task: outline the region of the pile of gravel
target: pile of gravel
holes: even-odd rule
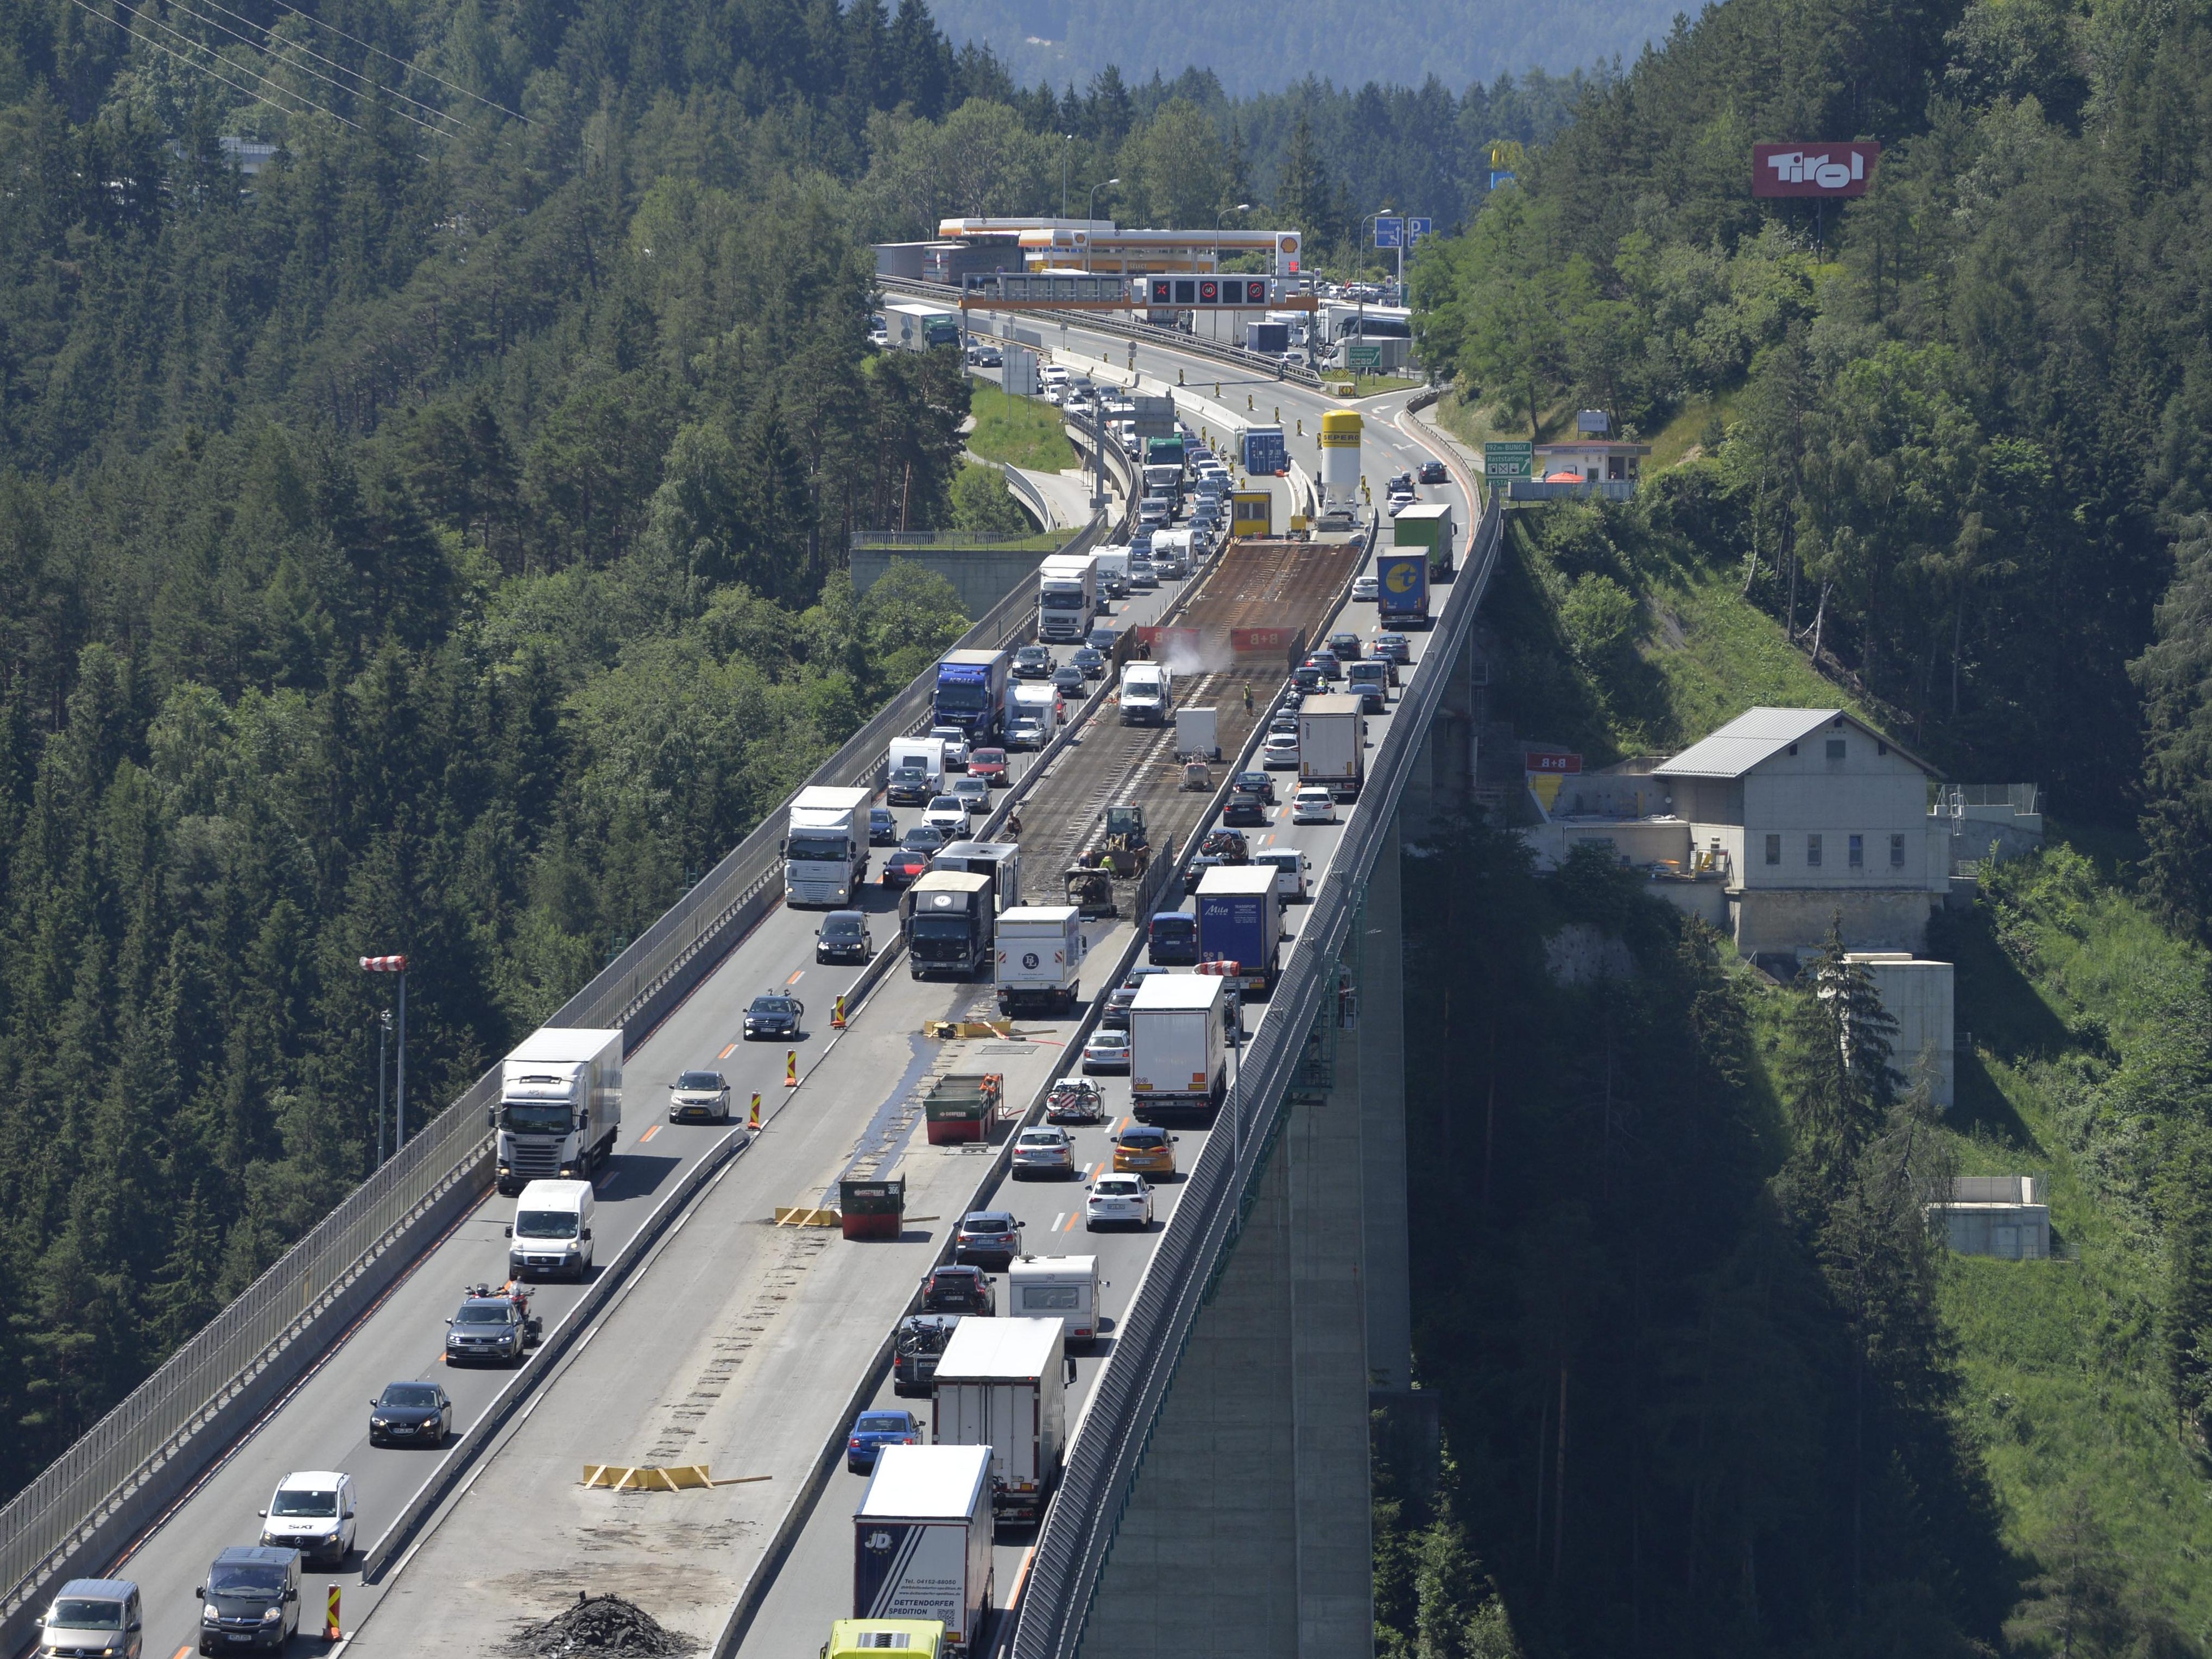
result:
[[[533,1659],[563,1659],[580,1655],[612,1656],[618,1659],[664,1659],[691,1651],[697,1644],[691,1638],[665,1629],[641,1608],[616,1595],[592,1599],[580,1593],[577,1604],[551,1619],[519,1632],[509,1644],[511,1652]]]

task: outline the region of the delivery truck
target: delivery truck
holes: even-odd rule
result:
[[[993,1599],[993,1514],[989,1447],[930,1445],[884,1447],[854,1517],[854,1619],[933,1620],[944,1626],[946,1649],[963,1655],[979,1651]]]
[[[902,895],[902,929],[906,939],[911,976],[917,980],[935,976],[969,978],[991,962],[994,934],[994,878],[988,873],[930,871],[921,877]]]
[[[592,1180],[611,1153],[620,1127],[624,1048],[621,1030],[547,1027],[535,1032],[502,1061],[501,1097],[489,1114],[496,1134],[495,1182],[501,1194],[514,1195],[535,1180]]]
[[[1164,665],[1151,660],[1127,663],[1122,671],[1119,693],[1119,720],[1121,725],[1164,725],[1173,710],[1172,675]]]
[[[967,733],[970,749],[993,744],[1002,726],[1005,690],[1010,678],[1011,655],[1005,650],[962,650],[951,653],[940,659],[933,702],[933,725],[957,726]]]
[[[1288,470],[1287,453],[1284,431],[1279,425],[1247,427],[1243,437],[1243,464],[1246,473],[1258,477],[1283,474]]]
[[[1130,1010],[1131,1085],[1136,1118],[1147,1125],[1176,1114],[1207,1111],[1220,1103],[1227,1086],[1229,990],[1223,975],[1166,973],[1144,978]]]
[[[1364,781],[1365,738],[1362,699],[1345,694],[1328,694],[1307,698],[1297,711],[1300,783],[1326,786],[1339,802],[1357,800]]]
[[[1449,582],[1455,570],[1455,526],[1451,505],[1444,502],[1416,502],[1401,509],[1391,521],[1393,546],[1404,549],[1421,548],[1425,553],[1431,582]]]
[[[788,904],[842,908],[851,905],[855,890],[864,882],[869,863],[867,810],[872,793],[868,788],[815,786],[799,790],[790,807],[784,846],[785,898]]]
[[[1248,321],[1245,325],[1246,335],[1245,348],[1248,351],[1273,358],[1279,358],[1289,349],[1291,343],[1289,325],[1285,323],[1274,321]]]
[[[1238,971],[1230,977],[1247,996],[1266,996],[1273,990],[1278,971],[1281,905],[1277,894],[1278,872],[1271,864],[1238,866],[1220,866],[1205,872],[1197,890],[1196,907],[1199,959],[1201,963],[1236,963]]]
[[[1431,621],[1429,565],[1425,550],[1417,547],[1407,549],[1389,548],[1378,550],[1374,559],[1378,624],[1387,629],[1425,628]]]
[[[1070,1347],[1091,1346],[1098,1333],[1101,1279],[1096,1255],[1066,1256],[1020,1256],[1012,1263],[1007,1274],[1010,1315],[1022,1318],[1058,1318],[1063,1324],[1065,1341]]]
[[[1062,1017],[1072,1013],[1079,999],[1079,979],[1086,949],[1079,908],[1072,905],[1040,905],[1004,908],[997,918],[994,975],[999,1009],[1006,1015],[1036,1014]]]
[[[1065,1323],[1060,1318],[969,1317],[964,1317],[945,1346],[934,1374],[932,1441],[935,1447],[969,1446],[988,1448],[993,1508],[998,1518],[1025,1522],[1038,1519],[1060,1468],[1066,1427]]]
[[[994,908],[1000,915],[1021,902],[1021,849],[1018,843],[966,840],[950,842],[932,856],[932,871],[988,873],[993,877]]]

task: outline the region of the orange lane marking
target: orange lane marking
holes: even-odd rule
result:
[[[795,971],[786,981],[787,987],[796,984],[805,973],[805,969]]]
[[[638,1138],[640,1146],[649,1141],[661,1131],[662,1125],[654,1124]]]
[[[737,1049],[738,1044],[733,1042],[718,1054],[717,1060],[726,1059]]]
[[[193,1651],[190,1644],[179,1648],[175,1655],[172,1656],[172,1659],[184,1659]]]
[[[1066,1231],[1073,1230],[1077,1221],[1080,1218],[1079,1213],[1071,1213],[1066,1221],[1058,1231]]]

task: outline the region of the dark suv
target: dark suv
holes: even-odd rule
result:
[[[480,1285],[466,1296],[456,1316],[449,1320],[444,1354],[447,1364],[496,1362],[520,1364],[528,1347],[535,1322],[527,1316],[525,1304],[514,1296],[494,1293],[488,1285]]]
[[[975,1314],[988,1317],[995,1315],[995,1299],[991,1279],[980,1267],[961,1265],[948,1265],[936,1267],[922,1280],[922,1311],[926,1313]]]
[[[269,1547],[236,1547],[224,1549],[210,1567],[207,1583],[194,1592],[203,1603],[198,1651],[204,1656],[257,1647],[282,1652],[300,1626],[301,1558],[297,1550]]]
[[[929,1395],[940,1355],[959,1321],[959,1315],[923,1314],[908,1316],[901,1322],[896,1333],[893,1388],[897,1395]]]

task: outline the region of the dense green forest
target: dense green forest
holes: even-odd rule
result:
[[[58,0],[5,0],[0,11],[0,1490],[33,1473],[362,1176],[374,1152],[374,1021],[389,988],[352,966],[364,951],[410,955],[410,1092],[418,1121],[579,986],[963,624],[945,586],[901,572],[856,602],[844,566],[850,531],[949,521],[968,392],[956,363],[866,348],[872,267],[851,199],[872,112],[944,111],[988,64],[952,50],[920,6],[733,4],[333,8],[319,21],[282,4],[108,15]],[[270,165],[241,177],[228,138],[276,143]]]
[[[937,14],[949,34],[988,44],[1023,82],[1082,82],[1110,67],[1141,78],[1194,67],[1212,73],[1237,97],[1268,94],[1309,73],[1342,85],[1414,85],[1431,76],[1452,87],[1486,82],[1533,67],[1560,74],[1606,59],[1633,58],[1648,41],[1663,35],[1680,7],[1668,0],[1453,0],[1441,5],[1410,0],[1312,0],[1291,7],[1255,0],[1218,0],[1200,15],[1164,0],[1128,0],[1106,9],[1066,0],[942,0]]]

